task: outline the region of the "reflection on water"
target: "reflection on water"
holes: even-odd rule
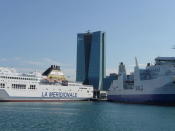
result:
[[[4,131],[19,130],[33,130],[40,131],[38,130],[46,131],[51,130],[68,131],[83,131],[81,130],[90,131],[105,131],[109,130],[122,131],[165,131],[170,130],[175,131],[175,107],[152,106],[148,105],[141,105],[123,104],[103,102],[73,102],[71,103],[0,103],[0,130]]]

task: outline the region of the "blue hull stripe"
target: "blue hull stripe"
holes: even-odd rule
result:
[[[138,103],[153,104],[168,105],[175,105],[175,94],[149,94],[143,95],[143,94],[141,95],[109,95],[107,96],[109,101],[121,102],[126,103]]]

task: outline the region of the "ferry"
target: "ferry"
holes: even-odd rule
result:
[[[45,72],[41,74],[41,73],[34,72],[30,73],[20,73],[16,71],[16,70],[12,68],[0,67],[0,102],[50,102],[69,101],[89,100],[93,98],[93,87],[89,85],[84,85],[80,83],[72,82],[68,82],[65,77],[63,72],[60,70],[60,66],[52,65]]]
[[[108,100],[110,101],[126,103],[146,104],[167,105],[175,105],[175,57],[159,57],[155,58],[155,64],[152,64],[148,63],[145,69],[140,69],[136,58],[135,62],[136,60],[136,65],[134,69],[134,72],[127,75],[126,72],[125,65],[122,63],[119,64],[118,78],[112,82],[112,83],[107,93]]]

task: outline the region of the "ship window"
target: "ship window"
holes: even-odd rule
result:
[[[30,85],[30,88],[28,89],[36,89],[36,85]]]
[[[15,89],[26,89],[26,85],[22,84],[12,84],[12,88]]]
[[[0,83],[0,88],[5,88],[5,84],[4,83]]]

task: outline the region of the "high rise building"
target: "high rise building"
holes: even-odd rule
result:
[[[110,87],[113,81],[113,80],[117,80],[118,79],[118,75],[116,73],[112,73],[108,76],[106,76],[106,78],[104,80],[103,86],[103,90],[106,90],[107,91]]]
[[[99,31],[95,32],[81,33],[77,35],[77,59],[76,76],[76,80],[85,84],[89,84],[94,86],[94,88],[98,90],[102,90],[103,88],[103,81],[106,76],[106,67],[105,48],[105,33],[101,31]]]

